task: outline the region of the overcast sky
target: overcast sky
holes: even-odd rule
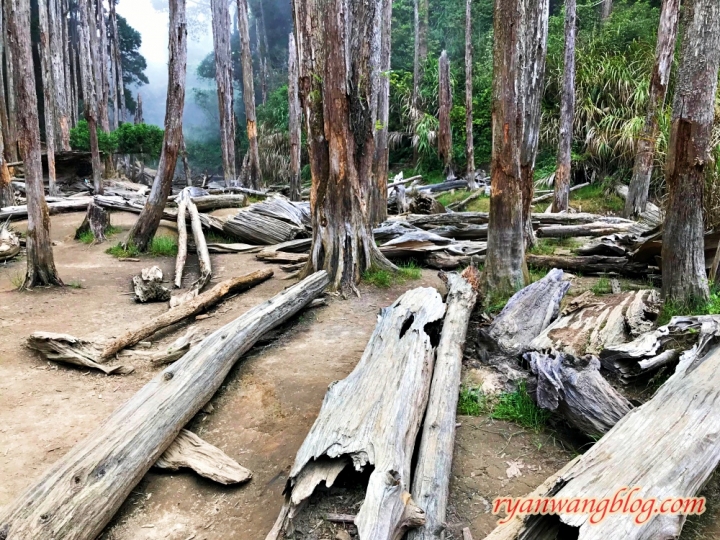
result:
[[[137,30],[142,36],[141,54],[145,57],[148,66],[145,72],[149,80],[149,85],[142,86],[139,90],[143,98],[143,114],[146,122],[162,126],[164,121],[167,79],[168,43],[168,0],[120,0],[117,6],[117,12],[127,20],[128,24]],[[200,121],[199,112],[193,101],[190,89],[199,86],[206,86],[206,83],[197,79],[196,70],[199,63],[213,49],[212,34],[209,16],[203,16],[205,0],[188,0],[188,14],[190,33],[188,48],[187,93],[185,108],[185,119],[186,127],[191,127],[193,123]]]

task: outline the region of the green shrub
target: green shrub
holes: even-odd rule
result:
[[[493,407],[491,417],[495,419],[514,422],[523,426],[537,431],[546,423],[550,416],[550,412],[542,409],[537,406],[527,392],[526,387],[526,383],[522,381],[515,392],[502,394],[500,395],[498,400]]]
[[[367,271],[362,276],[362,280],[375,286],[381,288],[390,288],[391,286],[401,284],[409,280],[419,280],[422,276],[422,270],[417,264],[411,261],[407,263],[397,265],[399,271],[393,272],[388,270],[380,269],[373,267]]]

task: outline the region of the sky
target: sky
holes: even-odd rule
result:
[[[168,0],[120,0],[117,6],[117,13],[123,16],[142,36],[142,45],[140,51],[147,61],[147,67],[145,71],[150,83],[139,88],[143,101],[143,110],[145,122],[163,127],[164,121],[167,85],[168,37]],[[198,64],[213,49],[212,33],[209,15],[208,0],[188,0],[188,15],[189,27],[187,79],[184,121],[186,129],[201,123],[203,119],[202,112],[195,106],[190,88],[197,87],[207,88],[210,83],[197,79],[196,72]]]

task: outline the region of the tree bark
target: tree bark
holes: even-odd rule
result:
[[[610,17],[612,10],[613,4],[613,0],[601,0],[600,15],[601,21],[604,22]]]
[[[118,124],[126,121],[126,114],[125,94],[120,46],[120,39],[117,24],[117,19],[115,5],[111,0],[109,13],[113,44],[112,51],[115,68],[115,91],[118,107]]]
[[[6,156],[9,162],[17,162],[19,157],[18,150],[19,141],[18,136],[18,115],[16,97],[19,91],[16,79],[17,73],[15,67],[16,63],[14,57],[16,53],[10,41],[9,28],[8,30],[10,16],[11,4],[11,0],[7,0],[3,2],[5,11],[6,27],[4,28],[5,50],[5,59],[7,94],[6,92],[8,112],[8,138],[5,143],[6,149]]]
[[[666,179],[669,195],[662,250],[663,297],[667,300],[683,304],[707,300],[709,296],[704,250],[703,206],[706,165],[713,163],[711,138],[714,119],[714,106],[720,62],[720,3],[712,0],[690,0],[684,6],[685,33],[682,46],[678,82],[674,98],[672,124],[666,164]]]
[[[453,170],[452,141],[452,137],[450,121],[450,113],[452,106],[452,96],[450,84],[450,66],[446,51],[442,51],[439,61],[439,118],[438,141],[438,150],[439,156],[443,163],[445,176],[452,176]]]
[[[429,2],[429,0],[414,0],[414,69],[412,103],[412,110],[413,116],[419,115],[420,107],[420,98],[419,91],[424,78],[425,66],[428,53]]]
[[[144,123],[142,95],[138,91],[136,99],[136,109],[134,119],[134,124],[140,124]]]
[[[181,154],[183,165],[184,174],[186,182],[186,187],[192,187],[192,174],[191,169],[189,164],[188,155],[186,147],[186,143],[183,135],[180,152]]]
[[[7,98],[5,90],[5,74],[4,65],[6,44],[5,33],[4,10],[0,4],[0,130],[2,135],[3,141],[10,141],[9,122],[7,104]],[[1,150],[4,153],[0,157],[4,162],[6,161],[5,148],[4,144]]]
[[[289,119],[290,159],[290,201],[301,201],[301,196],[300,178],[301,172],[301,129],[302,115],[299,98],[299,89],[298,58],[294,35],[291,33],[289,37],[288,83]]]
[[[505,294],[517,291],[524,286],[526,269],[523,230],[522,199],[522,180],[520,162],[520,149],[523,135],[521,117],[519,108],[522,72],[522,51],[524,7],[522,2],[511,0],[495,0],[494,34],[495,38],[494,47],[493,105],[492,114],[493,131],[492,136],[491,189],[487,256],[485,270],[487,289],[495,294]]]
[[[130,232],[127,242],[136,245],[140,251],[146,251],[156,232],[171,190],[175,169],[183,138],[182,121],[184,107],[187,57],[187,27],[185,11],[185,0],[170,0],[169,19],[169,44],[168,89],[166,104],[165,127],[164,140],[156,177],[146,204],[137,221]]]
[[[673,62],[679,17],[680,0],[663,0],[660,18],[656,51],[656,60],[649,86],[648,106],[645,123],[637,141],[637,152],[624,212],[624,217],[636,217],[644,212],[647,204],[655,154],[656,143],[659,131],[659,118],[663,110]]]
[[[108,101],[107,84],[107,70],[105,46],[105,29],[103,0],[89,0],[88,15],[90,33],[91,55],[93,58],[93,66],[95,77],[95,81],[97,100],[97,112],[101,129],[105,132],[109,131]]]
[[[52,98],[53,102],[54,118],[53,124],[57,127],[57,148],[62,151],[70,151],[69,133],[70,127],[68,111],[68,97],[66,92],[65,71],[63,53],[65,45],[63,41],[63,26],[65,22],[59,0],[48,0],[48,16],[50,40],[49,45],[51,72],[54,85]]]
[[[472,35],[472,0],[466,0],[465,54],[465,95],[466,117],[466,145],[465,149],[466,157],[466,178],[471,191],[478,188],[475,178],[474,144],[473,137],[473,58]]]
[[[396,269],[380,252],[374,242],[367,204],[372,182],[372,166],[374,158],[374,135],[377,116],[377,90],[380,61],[382,2],[377,0],[362,3],[343,0],[311,0],[303,5],[295,4],[300,55],[300,84],[301,98],[309,125],[310,157],[313,182],[311,195],[313,243],[305,274],[325,269],[330,277],[330,287],[334,290],[357,292],[356,286],[363,272],[373,265],[389,269]],[[346,13],[348,18],[336,17],[337,13]],[[352,50],[353,62],[346,64]]]
[[[6,20],[9,45],[15,65],[14,69],[17,79],[18,122],[21,152],[24,164],[28,212],[28,219],[26,239],[27,257],[27,273],[21,289],[26,289],[38,286],[63,285],[58,275],[55,267],[50,234],[50,220],[44,194],[38,110],[30,31],[30,0],[7,0],[8,10]]]
[[[249,142],[249,165],[247,173],[247,184],[254,189],[258,189],[261,176],[257,135],[257,127],[255,105],[255,94],[253,76],[252,57],[250,42],[247,0],[237,0],[238,23],[241,45],[241,57],[243,77],[243,98],[245,107],[247,134]]]
[[[575,101],[575,48],[576,26],[576,0],[565,0],[565,43],[563,81],[561,100],[560,127],[557,163],[554,185],[555,197],[552,206],[552,212],[568,211],[569,203],[569,193],[571,177],[572,145]]]
[[[57,96],[57,90],[53,74],[51,55],[52,44],[48,19],[48,7],[45,0],[38,0],[39,24],[39,35],[38,52],[41,62],[41,75],[43,91],[45,124],[46,154],[48,166],[49,186],[49,196],[56,196],[58,192],[56,185],[55,156],[55,122],[57,113],[55,107]]]
[[[230,42],[230,12],[227,0],[211,0],[213,41],[214,45],[215,73],[217,88],[220,122],[220,143],[222,155],[224,177],[226,186],[234,185],[237,179],[235,163],[235,125],[231,51]]]

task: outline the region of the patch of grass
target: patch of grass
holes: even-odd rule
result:
[[[212,230],[206,233],[206,237],[207,243],[220,243],[218,244],[227,243],[236,243],[237,239],[214,230]]]
[[[125,247],[120,243],[107,249],[105,252],[117,258],[135,258],[139,256],[140,252],[134,244],[130,244]]]
[[[501,394],[492,409],[491,418],[496,419],[514,422],[524,427],[537,431],[544,426],[550,417],[550,412],[539,408],[528,394],[525,382],[520,382],[516,391],[512,393]]]
[[[658,326],[667,325],[674,316],[687,315],[711,315],[720,314],[720,284],[714,284],[711,289],[710,297],[708,301],[698,301],[687,304],[681,304],[674,302],[666,301],[660,313],[658,320]]]
[[[66,285],[71,288],[78,289],[83,289],[84,287],[82,283],[78,280],[69,281]]]
[[[178,250],[178,244],[175,238],[168,236],[155,236],[152,241],[148,251],[150,255],[160,257],[162,256],[173,257],[177,256]]]
[[[625,201],[613,192],[607,193],[603,184],[593,184],[575,191],[571,192],[570,197],[572,206],[581,208],[583,212],[599,214],[606,214],[611,213],[615,214],[623,212]]]
[[[590,289],[595,295],[600,295],[609,294],[613,291],[610,283],[610,279],[602,275]]]
[[[457,409],[458,415],[475,416],[489,412],[489,406],[487,398],[481,391],[479,388],[474,388],[462,385],[460,392]]]
[[[80,242],[84,244],[92,244],[95,240],[93,232],[89,230],[85,230],[87,231],[82,232],[78,238],[76,239]]]
[[[534,246],[530,250],[530,254],[541,255],[554,255],[558,248],[562,248],[574,250],[582,244],[573,238],[539,238]]]
[[[363,274],[362,280],[371,284],[379,288],[389,288],[394,285],[401,284],[409,280],[416,280],[421,278],[422,274],[421,269],[414,261],[402,264],[398,264],[398,272],[393,272],[388,270],[380,269],[373,267]]]
[[[109,225],[106,230],[105,233],[107,237],[112,236],[120,233],[124,230],[122,228],[111,225]]]
[[[540,268],[532,267],[534,266],[529,266],[528,269],[529,279],[529,283],[533,283],[543,278],[548,274],[549,270]]]
[[[23,285],[25,278],[25,274],[18,272],[16,272],[16,273],[9,277],[9,279],[11,283],[15,289],[21,289],[19,288]]]

